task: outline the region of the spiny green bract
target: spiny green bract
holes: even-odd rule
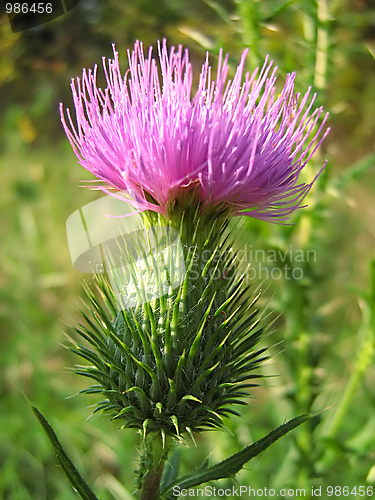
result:
[[[95,349],[75,344],[71,350],[90,362],[91,366],[78,366],[75,371],[96,381],[96,385],[82,391],[87,394],[102,394],[106,399],[98,403],[94,412],[106,412],[114,419],[122,419],[125,427],[139,428],[145,435],[150,432],[160,432],[164,440],[167,435],[178,436],[187,432],[193,439],[193,433],[206,429],[223,427],[223,416],[239,414],[229,406],[233,404],[247,404],[242,400],[249,396],[246,389],[255,386],[254,380],[261,376],[253,372],[265,358],[263,349],[254,350],[262,334],[261,309],[256,306],[260,293],[252,294],[229,243],[230,238],[218,238],[214,224],[209,235],[198,244],[197,237],[192,238],[193,245],[189,248],[184,244],[186,275],[180,286],[173,291],[171,286],[168,294],[128,309],[119,308],[112,288],[105,277],[97,275],[96,280],[100,298],[86,285],[86,291],[89,301],[90,314],[80,311],[86,323],[74,329]]]

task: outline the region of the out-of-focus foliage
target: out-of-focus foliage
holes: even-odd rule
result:
[[[63,369],[77,362],[63,347],[65,323],[76,314],[71,301],[77,302],[82,279],[91,277],[77,273],[71,265],[65,233],[65,220],[75,210],[96,198],[97,194],[77,187],[89,175],[79,166],[59,123],[58,102],[71,106],[70,79],[81,74],[82,67],[89,67],[112,55],[111,43],[115,43],[125,72],[127,51],[138,38],[148,45],[165,36],[170,43],[188,46],[197,74],[208,49],[214,67],[220,46],[229,54],[233,69],[245,47],[249,47],[248,71],[269,55],[278,66],[281,81],[287,72],[297,71],[297,87],[302,93],[310,84],[318,94],[318,103],[330,112],[331,132],[309,170],[311,178],[327,157],[329,164],[307,199],[308,206],[296,215],[293,226],[273,226],[259,221],[247,221],[239,245],[247,245],[247,261],[253,249],[253,268],[257,268],[254,250],[276,251],[280,262],[259,262],[270,272],[276,267],[302,268],[303,279],[267,279],[266,270],[260,276],[269,286],[265,294],[273,308],[281,314],[275,332],[266,339],[274,358],[264,369],[265,374],[276,375],[256,391],[258,399],[242,413],[246,419],[227,423],[233,434],[207,433],[197,440],[200,447],[181,450],[181,473],[190,472],[209,450],[215,463],[259,438],[290,417],[330,405],[337,405],[321,415],[321,421],[306,425],[273,446],[239,475],[239,483],[257,488],[302,487],[309,493],[312,485],[369,485],[375,483],[374,368],[374,278],[369,272],[375,239],[374,115],[375,103],[375,8],[369,0],[217,0],[161,1],[141,0],[83,0],[66,15],[43,26],[13,35],[5,15],[0,22],[0,157],[1,178],[0,317],[0,400],[0,497],[9,500],[48,499],[65,500],[76,498],[55,462],[48,443],[22,395],[22,389],[51,422],[70,455],[101,499],[129,499],[133,486],[132,471],[137,468],[135,447],[139,439],[130,431],[118,431],[118,426],[98,416],[84,423],[90,412],[81,398],[64,399],[88,385]],[[304,262],[285,252],[303,250]]]

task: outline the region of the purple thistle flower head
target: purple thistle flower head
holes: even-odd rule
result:
[[[108,85],[104,91],[96,85],[97,65],[93,70],[83,70],[82,78],[71,84],[76,112],[76,127],[67,109],[68,127],[61,104],[60,110],[63,126],[81,165],[98,177],[99,188],[129,202],[140,211],[151,210],[167,216],[176,201],[191,196],[199,201],[202,210],[219,205],[229,208],[232,215],[246,215],[275,222],[284,220],[301,205],[317,176],[309,183],[299,182],[299,174],[328,133],[328,129],[321,135],[328,114],[321,120],[322,108],[313,109],[316,94],[309,99],[311,89],[302,97],[294,92],[295,73],[287,75],[285,86],[278,96],[275,91],[276,70],[267,59],[261,69],[243,78],[246,50],[243,54],[233,80],[228,80],[228,57],[220,51],[216,79],[212,76],[207,54],[206,60],[202,67],[196,94],[192,97],[193,72],[188,51],[179,46],[168,51],[165,40],[158,44],[160,71],[150,49],[145,59],[142,42],[136,42],[133,52],[128,51],[129,68],[124,77],[120,71],[118,53],[114,50],[114,59],[103,64]]]

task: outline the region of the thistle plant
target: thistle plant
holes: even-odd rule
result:
[[[105,255],[106,273],[96,275],[96,290],[86,287],[89,311],[81,311],[83,322],[74,329],[85,342],[73,345],[72,350],[91,364],[76,367],[76,372],[94,380],[94,385],[81,392],[102,395],[94,412],[103,412],[126,427],[139,429],[144,446],[137,477],[141,499],[172,498],[171,487],[176,484],[193,486],[209,480],[233,476],[245,463],[287,432],[310,417],[302,415],[222,463],[168,485],[160,492],[163,465],[173,447],[203,431],[225,427],[225,418],[240,415],[235,408],[245,403],[261,374],[257,368],[268,356],[258,342],[273,322],[258,303],[260,292],[248,280],[234,249],[238,228],[233,230],[231,218],[242,215],[270,222],[284,222],[294,210],[302,208],[304,199],[318,176],[304,182],[300,174],[329,131],[323,131],[327,117],[321,108],[313,109],[315,97],[309,88],[304,97],[294,91],[295,74],[288,75],[283,90],[276,92],[276,68],[266,59],[262,68],[244,76],[246,50],[232,80],[228,80],[228,58],[220,51],[216,78],[212,74],[207,55],[200,74],[197,92],[191,97],[193,75],[188,52],[181,47],[168,51],[165,41],[158,44],[159,64],[152,57],[152,48],[145,57],[142,44],[137,41],[129,59],[129,70],[122,75],[117,54],[103,66],[108,86],[103,90],[96,85],[97,66],[93,71],[83,70],[82,78],[72,82],[76,122],[60,108],[63,126],[81,165],[96,176],[95,186],[121,201],[142,219],[141,237],[118,238]],[[177,236],[181,252],[171,250]],[[87,484],[80,496],[91,498]],[[127,225],[125,216],[118,224]]]

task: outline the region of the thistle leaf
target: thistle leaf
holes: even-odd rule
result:
[[[172,483],[176,480],[178,472],[180,461],[180,454],[178,449],[176,449],[171,456],[166,465],[163,474],[161,482],[161,489],[165,489]],[[169,498],[173,499],[173,496]]]
[[[189,475],[183,477],[170,484],[161,494],[161,498],[166,498],[168,494],[173,488],[178,486],[180,490],[194,487],[207,482],[232,477],[240,471],[246,463],[266,449],[273,443],[281,437],[308,420],[318,414],[306,414],[295,418],[277,428],[263,438],[223,461],[213,466]]]
[[[39,411],[36,407],[32,406],[32,410],[42,426],[52,445],[57,458],[71,484],[81,497],[84,500],[98,500],[67,455],[59,441],[53,429],[42,414]]]

